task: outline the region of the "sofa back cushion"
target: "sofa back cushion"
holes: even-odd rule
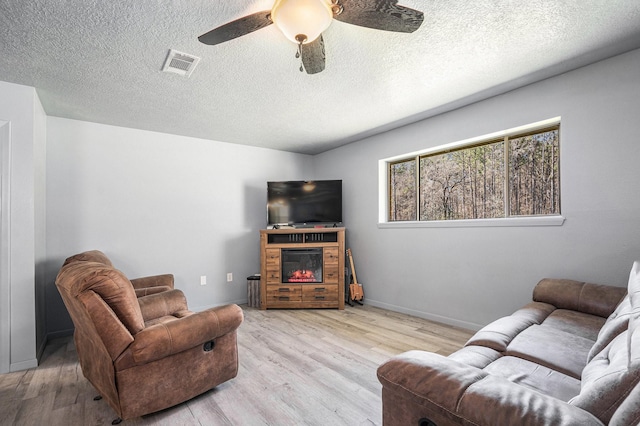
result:
[[[627,295],[621,302],[602,327],[599,332],[595,343],[591,349],[588,356],[587,362],[589,362],[601,351],[616,337],[628,328],[629,319],[632,313],[632,308],[629,296]]]
[[[551,304],[558,309],[563,309],[580,312],[607,318],[613,311],[625,294],[625,289],[621,287],[613,287],[604,285],[587,283],[566,279],[551,279],[547,278],[540,281],[534,289],[533,296],[533,301]]]
[[[631,271],[628,288],[629,301],[628,328],[617,335],[602,350],[595,354],[583,370],[580,394],[569,402],[590,412],[607,425],[627,397],[640,384],[640,262],[635,262]],[[627,404],[621,408],[627,411],[634,408],[634,404]],[[625,413],[632,416],[638,413]]]
[[[636,385],[635,387],[624,400],[612,417],[609,425],[614,426],[640,425],[640,386]]]

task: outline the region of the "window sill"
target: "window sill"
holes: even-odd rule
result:
[[[382,222],[378,223],[378,228],[457,228],[482,227],[525,227],[548,226],[562,226],[565,220],[564,216],[531,216],[527,217],[521,217],[488,219],[452,220],[430,221],[412,221]]]

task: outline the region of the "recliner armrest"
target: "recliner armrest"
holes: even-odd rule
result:
[[[188,308],[186,298],[181,290],[175,289],[162,292],[140,297],[137,299],[145,322],[165,316],[173,315],[177,313],[181,313],[181,314],[175,316],[180,317],[184,316],[181,312],[184,311],[188,311]]]
[[[134,341],[127,350],[131,352],[133,360],[136,364],[148,363],[194,347],[216,339],[216,338],[235,331],[243,321],[243,314],[241,308],[236,305],[232,304],[206,310],[169,322],[157,324],[144,329],[134,336]]]
[[[164,292],[172,290],[172,288],[167,286],[155,286],[151,287],[139,288],[134,289],[137,298],[138,298],[150,295]]]
[[[140,289],[152,287],[168,287],[173,290],[174,286],[174,278],[173,274],[162,274],[153,276],[134,278],[136,279],[129,279],[135,289]]]
[[[395,393],[399,397],[408,399],[432,412],[441,413],[442,418],[451,420],[452,416],[458,419],[460,424],[494,425],[503,424],[570,425],[603,425],[600,421],[591,414],[577,407],[555,398],[511,382],[504,378],[491,375],[482,370],[433,353],[418,351],[410,351],[390,359],[379,367],[377,373],[379,379],[386,391]],[[416,421],[425,414],[416,413]]]

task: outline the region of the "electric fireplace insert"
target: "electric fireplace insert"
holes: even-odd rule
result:
[[[282,271],[281,275],[283,283],[319,283],[323,282],[323,248],[306,248],[304,249],[282,249],[281,253],[282,259]]]

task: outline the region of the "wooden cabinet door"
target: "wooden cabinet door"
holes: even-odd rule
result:
[[[281,268],[280,253],[280,249],[268,248],[266,251],[266,260],[265,269],[267,274],[266,279],[267,284],[279,284],[281,281]]]

